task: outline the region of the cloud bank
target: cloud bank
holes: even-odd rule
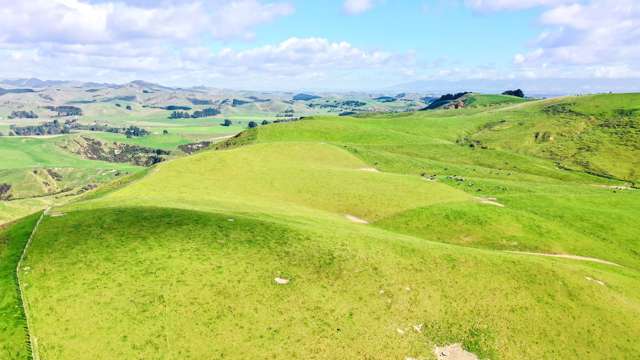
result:
[[[477,11],[491,11],[519,10],[538,7],[543,9],[538,21],[542,30],[539,36],[530,43],[530,52],[515,54],[513,61],[519,71],[530,76],[545,77],[577,77],[575,76],[613,78],[640,77],[640,3],[636,0],[592,0],[588,1],[538,0],[467,0],[466,4]]]
[[[533,27],[539,29],[539,35],[526,44],[528,49],[500,61],[504,65],[467,63],[463,65],[455,59],[440,62],[438,53],[416,53],[409,49],[394,52],[361,47],[352,42],[322,37],[299,37],[294,27],[286,37],[267,45],[253,43],[262,29],[285,18],[296,16],[296,9],[289,0],[32,0],[26,1],[0,0],[0,78],[32,77],[122,82],[140,78],[175,85],[205,85],[240,88],[289,89],[312,86],[320,88],[345,89],[383,88],[389,85],[420,79],[464,79],[607,78],[611,79],[640,78],[640,3],[636,0],[463,0],[463,4],[479,16],[489,16],[498,12],[532,11],[538,15]],[[349,15],[363,14],[384,2],[375,0],[346,0],[337,2],[336,11]],[[450,11],[462,10],[451,6]],[[404,3],[392,6],[408,6]]]

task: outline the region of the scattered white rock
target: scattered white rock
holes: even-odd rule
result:
[[[385,291],[381,289],[379,292],[380,296],[381,295],[385,293]]]
[[[347,214],[346,216],[345,214],[346,219],[347,219],[352,222],[360,224],[369,224],[369,222],[363,219],[356,217],[352,215]]]
[[[425,324],[417,324],[419,325],[414,325],[413,328],[416,332],[421,333],[422,333],[422,332],[424,325]]]
[[[227,220],[230,222],[234,222],[236,220],[231,218]]]
[[[454,344],[449,346],[437,347],[437,345],[434,349],[434,353],[438,360],[480,360],[475,354],[465,351],[460,344]]]
[[[362,168],[358,170],[368,172],[378,173],[380,172],[379,170],[375,168],[368,167],[366,168]]]
[[[277,277],[274,281],[279,285],[285,285],[289,284],[290,280],[288,279]]]
[[[398,328],[396,330],[399,335],[404,335],[405,333],[406,332],[402,329]]]
[[[589,277],[585,277],[586,280],[589,281],[594,282],[600,285],[605,286],[606,284],[602,281]]]
[[[504,207],[506,206],[498,202],[496,198],[491,197],[487,198],[480,197],[476,197],[475,199],[482,204],[490,205],[500,207]]]

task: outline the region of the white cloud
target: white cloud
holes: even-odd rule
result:
[[[374,7],[374,0],[345,0],[343,7],[345,11],[349,14],[354,15],[360,14],[370,10]]]
[[[514,56],[513,62],[522,71],[540,76],[558,76],[607,77],[611,78],[634,77],[640,75],[640,3],[636,0],[585,0],[581,1],[539,0],[518,1],[514,0],[467,0],[467,4],[475,9],[492,11],[520,9],[537,6],[542,6],[544,10],[539,19],[539,23],[544,29],[538,37],[531,42],[532,50]]]
[[[183,47],[179,51],[162,45],[162,41],[146,40],[132,43],[80,45],[76,44],[43,44],[35,51],[25,47],[15,47],[3,51],[0,45],[0,58],[3,65],[0,69],[0,78],[20,76],[8,72],[27,71],[23,76],[38,76],[48,78],[69,78],[113,82],[122,82],[140,78],[152,81],[167,82],[172,85],[184,85],[203,84],[217,86],[276,89],[300,87],[302,83],[328,87],[359,88],[369,85],[378,86],[375,82],[385,79],[387,85],[404,79],[415,67],[415,56],[411,53],[400,54],[358,48],[346,42],[333,42],[323,38],[291,38],[279,43],[240,50],[228,48],[217,51],[198,45]],[[376,77],[371,76],[372,71],[376,73]]]
[[[367,51],[357,48],[346,42],[332,42],[323,38],[292,38],[275,45],[270,45],[238,52],[230,49],[224,49],[213,58],[221,63],[234,64],[241,64],[248,67],[269,69],[275,68],[290,69],[299,67],[313,69],[317,68],[350,69],[364,67],[374,67],[383,66],[401,60],[401,56],[379,51]]]
[[[474,9],[482,11],[516,10],[520,10],[543,6],[555,6],[570,3],[574,3],[580,0],[465,0],[466,4]]]
[[[0,24],[0,42],[36,43],[45,42],[86,44],[125,41],[135,38],[185,40],[199,36],[210,36],[221,39],[252,37],[252,29],[256,26],[290,14],[294,11],[293,6],[286,2],[266,3],[256,0],[233,0],[229,1],[215,0],[203,1],[159,2],[145,6],[118,1],[91,3],[86,0],[32,0],[26,1],[0,0],[0,15],[3,20]]]
[[[411,72],[415,62],[413,53],[395,54],[373,49],[361,49],[349,43],[318,38],[290,38],[279,43],[236,50],[230,48],[214,51],[212,45],[234,40],[251,40],[258,26],[293,13],[295,9],[287,0],[35,0],[20,2],[0,0],[0,16],[6,21],[0,22],[0,78],[33,77],[119,82],[141,79],[179,85],[205,84],[215,86],[280,89],[287,86],[293,88],[304,83],[351,88],[382,79],[391,83]],[[371,70],[380,76],[378,80],[371,76]]]

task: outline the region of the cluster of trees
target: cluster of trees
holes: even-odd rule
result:
[[[72,126],[71,124],[66,122],[62,123],[56,120],[38,125],[19,127],[15,125],[10,126],[9,136],[39,136],[52,135],[67,134],[71,132]]]
[[[438,100],[443,101],[449,101],[456,100],[470,93],[471,92],[458,92],[460,93],[450,94],[446,94],[440,97]]]
[[[347,107],[362,107],[366,105],[366,103],[361,101],[355,100],[346,100],[341,103],[342,106]],[[395,101],[395,99],[392,100]]]
[[[12,196],[11,193],[12,185],[7,183],[1,183],[0,186],[0,200],[4,201],[9,200],[10,200]]]
[[[146,136],[151,133],[145,129],[136,126],[122,127],[113,127],[106,124],[102,125],[98,124],[88,125],[81,125],[74,121],[69,123],[73,124],[70,128],[79,130],[94,131],[106,132],[118,134],[123,134],[130,138],[133,137],[142,137]]]
[[[210,100],[203,100],[195,98],[188,98],[189,101],[194,105],[211,105],[214,103]]]
[[[248,101],[246,101],[238,99],[233,99],[231,107],[235,107],[251,103]]]
[[[431,110],[440,108],[456,100],[457,100],[470,93],[471,92],[458,92],[460,93],[450,94],[446,94],[437,99],[428,105],[424,110]]]
[[[124,133],[128,138],[135,137],[142,137],[146,136],[150,134],[146,129],[140,128],[136,126],[128,126],[130,127],[124,129]]]
[[[250,121],[248,124],[248,128],[255,128],[259,126],[259,125],[258,123],[254,121]],[[259,124],[262,125],[264,126],[272,123],[266,120],[264,120]]]
[[[131,111],[132,110],[132,106],[131,105],[127,105],[126,107],[126,111],[127,110]],[[115,106],[117,107],[121,107],[123,106],[119,103],[116,103]]]
[[[191,118],[191,114],[185,111],[174,111],[170,114],[169,118],[172,119],[178,119]]]
[[[295,113],[293,109],[288,109],[280,113],[276,114],[276,117],[293,117]]]
[[[38,118],[38,115],[32,111],[14,111],[7,117],[10,119],[22,118],[33,119]]]
[[[220,114],[220,111],[214,108],[207,108],[202,110],[196,111],[191,114],[185,111],[176,111],[172,112],[169,118],[174,119],[199,118],[210,117]]]
[[[251,128],[255,128],[259,126],[260,125],[267,125],[271,124],[271,122],[266,120],[264,120],[258,124],[259,123],[255,121],[251,121],[248,123],[248,127]],[[228,127],[232,125],[233,124],[231,120],[227,119],[225,119],[221,125],[222,126]]]
[[[74,130],[96,131],[107,132],[126,135],[128,137],[144,137],[151,133],[147,130],[136,126],[122,127],[113,127],[106,124],[102,125],[96,124],[90,125],[86,125],[78,123],[77,120],[67,120],[63,123],[56,119],[51,122],[45,122],[40,125],[19,127],[15,125],[10,126],[9,136],[37,136],[52,135],[67,134]],[[169,132],[165,130],[165,135]],[[0,133],[0,137],[4,134]]]
[[[508,90],[502,93],[502,95],[506,95],[513,96],[517,97],[524,98],[525,96],[524,92],[520,89],[516,89],[518,90]]]
[[[374,100],[385,103],[391,102],[395,102],[397,99],[398,98],[387,96],[382,96],[374,99]]]
[[[192,110],[192,108],[187,106],[170,105],[164,108],[167,109],[165,110],[172,111],[183,110],[185,111]]]
[[[56,112],[58,117],[75,116],[81,116],[82,114],[82,109],[74,106],[65,105],[67,106],[50,106],[44,107],[52,112]]]

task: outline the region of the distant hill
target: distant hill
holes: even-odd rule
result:
[[[0,88],[0,96],[11,93],[31,93],[35,91],[32,89],[6,89]]]
[[[0,83],[3,84],[12,86],[16,87],[37,88],[44,88],[48,87],[64,85],[69,83],[68,81],[48,80],[42,80],[35,78],[30,78],[26,79],[14,79],[0,80]]]
[[[558,166],[568,169],[583,171],[600,176],[640,183],[640,94],[618,94],[616,95],[599,95],[562,98],[530,103],[518,108],[519,114],[504,112],[501,116],[479,128],[466,138],[467,143],[495,149],[507,149],[550,159],[557,162]]]
[[[293,96],[292,100],[297,101],[309,101],[322,98],[319,96],[302,93],[301,93]]]
[[[481,93],[500,93],[507,89],[522,88],[529,96],[543,97],[595,93],[607,93],[612,92],[616,93],[640,91],[640,80],[631,78],[627,79],[571,79],[552,78],[548,79],[504,79],[498,80],[482,79],[460,80],[423,80],[400,84],[390,87],[388,91],[401,91],[431,93],[452,93],[464,90]]]
[[[170,91],[175,90],[174,88],[165,86],[158,84],[145,81],[141,80],[136,80],[129,83],[122,85],[122,87],[137,87],[143,89],[159,91]]]
[[[431,102],[424,110],[449,109],[459,109],[467,107],[480,107],[501,105],[518,103],[528,101],[525,99],[520,97],[508,95],[478,94],[479,93],[459,92],[461,93],[447,94]]]

